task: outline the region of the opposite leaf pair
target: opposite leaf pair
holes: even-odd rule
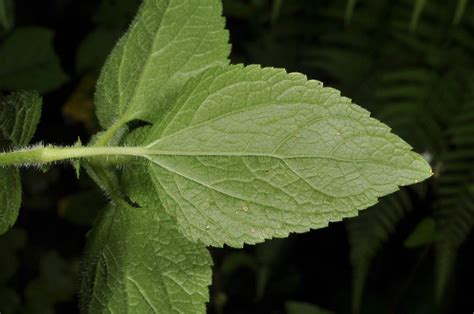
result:
[[[431,176],[430,168],[422,157],[412,152],[410,146],[393,134],[387,126],[370,117],[367,111],[353,104],[333,89],[323,87],[320,82],[307,80],[304,75],[256,66],[228,66],[229,45],[219,0],[145,0],[129,31],[119,42],[105,65],[98,83],[96,102],[98,118],[105,131],[95,138],[91,147],[60,148],[47,147],[21,153],[43,162],[73,158],[90,157],[83,165],[112,198],[112,203],[102,214],[91,232],[84,264],[84,278],[81,302],[84,313],[111,312],[204,313],[211,279],[211,261],[205,247],[229,245],[236,247],[326,226],[329,222],[356,215],[358,211],[376,203],[377,198],[397,190],[398,186],[415,183]],[[135,119],[151,124],[128,133],[127,124]],[[123,171],[108,166],[122,157]],[[0,154],[0,161],[14,158],[17,154]]]

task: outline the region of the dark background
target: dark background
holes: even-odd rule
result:
[[[331,225],[327,228],[272,241],[242,250],[211,249],[215,264],[209,313],[297,313],[284,305],[289,301],[305,302],[339,313],[351,313],[354,295],[358,290],[351,285],[367,277],[361,308],[363,313],[470,313],[474,312],[473,238],[470,234],[474,220],[473,164],[474,154],[474,3],[469,3],[461,10],[457,1],[426,1],[425,6],[417,7],[422,1],[356,0],[351,15],[350,1],[230,0],[223,3],[233,49],[231,59],[233,63],[258,63],[304,73],[310,78],[322,81],[371,111],[431,162],[435,175],[425,183],[398,193],[363,213],[360,217]],[[23,169],[23,207],[14,230],[0,237],[0,313],[76,313],[80,258],[93,217],[106,201],[85,174],[78,181],[72,167],[52,166],[47,172],[36,169]],[[73,145],[79,138],[85,144],[98,129],[93,113],[93,87],[104,59],[133,16],[139,1],[125,0],[76,0],[38,1],[16,0],[12,24],[1,29],[0,48],[21,28],[35,26],[51,30],[55,55],[36,67],[45,72],[56,62],[64,74],[43,78],[55,83],[41,91],[45,99],[42,118],[33,142]],[[36,86],[27,80],[10,85],[1,82],[3,73],[0,68],[0,89],[4,92]],[[41,71],[35,70],[34,75],[41,79]],[[441,278],[449,278],[444,285]]]

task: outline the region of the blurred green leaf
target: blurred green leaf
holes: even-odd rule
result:
[[[53,31],[45,28],[35,27],[26,27],[15,30],[0,47],[0,90],[17,90],[21,89],[36,90],[41,93],[52,91],[61,85],[67,80],[67,76],[60,67],[60,62],[53,48]]]
[[[8,281],[16,272],[18,268],[19,261],[17,255],[18,251],[25,247],[27,239],[27,236],[25,231],[21,229],[13,229],[8,232],[0,236],[0,250],[1,254],[0,263],[0,287]],[[1,305],[0,309],[2,309]]]
[[[13,229],[5,234],[0,236],[0,310],[2,314],[13,314],[18,313],[21,303],[20,297],[18,296],[16,291],[7,286],[8,281],[17,273],[19,266],[18,252],[25,247],[27,240],[27,236],[25,231],[21,229]]]
[[[79,225],[91,226],[99,210],[106,205],[107,201],[99,190],[95,189],[90,190],[82,191],[65,197],[60,200],[58,206],[59,215],[66,220]]]
[[[284,254],[289,244],[288,239],[272,239],[271,241],[267,241],[260,244],[255,248],[255,252],[259,267],[258,268],[256,279],[256,300],[261,300],[264,296],[267,290],[269,283],[271,277],[277,264],[281,264],[284,257]]]
[[[99,71],[120,35],[120,32],[111,30],[104,28],[98,28],[92,32],[83,40],[78,49],[76,60],[76,69],[78,73],[83,73],[87,71],[99,72]]]
[[[247,268],[253,271],[257,271],[258,266],[257,262],[253,256],[245,252],[234,252],[227,255],[224,259],[222,263],[221,269],[223,274],[229,276],[237,270],[241,268]]]
[[[15,92],[4,98],[0,102],[0,133],[3,133],[3,136],[14,144],[14,145],[19,147],[27,145],[31,140],[34,134],[41,115],[42,99],[37,92],[31,91],[23,91],[21,92]]]
[[[25,313],[34,314],[55,313],[54,308],[55,304],[71,300],[75,296],[79,265],[78,261],[68,261],[63,258],[55,251],[47,252],[41,259],[40,264],[40,272],[38,277],[29,282],[25,292],[26,300]]]
[[[404,246],[408,248],[416,248],[434,242],[436,233],[435,229],[435,221],[432,217],[427,217],[422,220],[415,228],[413,232],[412,232],[404,242]]]
[[[289,301],[285,303],[286,314],[333,314],[333,312],[326,310],[315,305],[309,303],[292,301]]]

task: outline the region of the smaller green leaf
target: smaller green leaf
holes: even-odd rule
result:
[[[0,133],[3,133],[3,136],[17,146],[25,146],[30,142],[34,134],[41,115],[42,100],[38,93],[31,91],[24,91],[22,92],[16,92],[3,99],[0,104]]]
[[[98,213],[107,203],[103,193],[98,189],[88,189],[62,198],[59,202],[58,205],[59,216],[70,222],[80,225],[87,226],[91,226]]]
[[[18,90],[23,89],[36,90],[42,93],[53,90],[62,84],[67,80],[67,76],[61,69],[59,60],[53,48],[53,32],[49,29],[37,27],[26,27],[17,29],[0,47],[0,90]]]
[[[25,290],[25,313],[54,313],[54,306],[58,303],[65,302],[73,299],[76,291],[76,283],[78,278],[79,264],[77,260],[66,260],[55,251],[50,251],[42,256],[39,266],[39,275],[29,282]]]
[[[18,269],[19,265],[18,253],[26,246],[27,240],[27,236],[26,232],[22,229],[13,228],[6,233],[0,236],[0,250],[2,257],[0,260],[0,286],[4,285],[14,276]],[[0,302],[0,307],[3,311],[3,309],[1,301]]]
[[[97,72],[103,64],[119,37],[119,32],[103,28],[98,28],[92,32],[83,40],[78,49],[76,60],[76,68],[77,72],[82,73],[89,71]]]
[[[0,168],[0,234],[5,233],[15,222],[18,216],[19,211],[21,204],[21,185],[19,172],[17,168]]]
[[[408,248],[415,248],[423,246],[431,243],[435,241],[435,234],[436,236],[435,227],[435,222],[433,218],[427,217],[420,222],[415,228],[413,232],[407,238],[404,243],[404,246]]]
[[[84,263],[84,274],[81,298],[82,313],[102,313],[106,312],[129,313],[205,313],[205,304],[208,300],[208,286],[211,282],[211,269],[212,261],[206,247],[188,241],[179,233],[174,223],[161,208],[149,209],[133,208],[125,203],[118,206],[111,206],[104,211],[97,221],[90,235]]]
[[[318,306],[309,303],[292,301],[289,301],[285,303],[286,314],[333,314],[333,312],[324,309]]]

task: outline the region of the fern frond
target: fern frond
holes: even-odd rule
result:
[[[474,170],[472,166],[474,162],[474,103],[470,103],[462,108],[461,113],[452,121],[452,126],[445,132],[449,138],[452,149],[444,154],[440,159],[440,173],[437,181],[439,198],[435,211],[435,216],[437,223],[438,242],[436,248],[436,294],[438,301],[441,301],[453,271],[457,255],[457,251],[474,227]]]
[[[389,125],[419,151],[428,151],[432,154],[442,152],[446,146],[442,139],[444,138],[444,127],[454,111],[462,100],[462,90],[463,84],[458,80],[459,72],[451,72],[440,74],[426,67],[412,68],[408,67],[382,74],[379,77],[373,102],[378,108],[375,110],[377,117]]]
[[[347,0],[344,17],[346,25],[350,24],[352,17],[355,5],[356,5],[357,0]]]
[[[472,175],[474,160],[474,108],[463,104],[473,100],[474,81],[472,77],[474,46],[474,8],[468,5],[464,7],[463,22],[453,27],[454,2],[418,1],[417,11],[413,10],[413,0],[388,1],[378,0],[358,1],[357,14],[353,15],[350,26],[343,28],[344,10],[337,15],[332,6],[324,18],[334,21],[331,34],[319,36],[315,41],[319,44],[312,49],[307,49],[305,65],[312,67],[318,76],[329,76],[337,87],[357,102],[363,103],[378,118],[389,125],[418,151],[425,152],[433,164],[436,178],[435,189],[428,200],[424,195],[419,197],[425,201],[425,207],[435,210],[437,233],[441,235],[441,240],[437,243],[438,295],[442,294],[454,262],[457,249],[463,242],[472,227],[471,213],[473,200],[465,191],[474,181]],[[366,211],[348,223],[348,234],[351,247],[351,261],[353,269],[353,309],[356,314],[360,309],[364,285],[371,262],[384,242],[393,234],[397,225],[412,207],[409,197],[405,194],[399,193],[383,199],[377,206]],[[410,34],[410,20],[416,27],[416,34]],[[431,184],[418,186],[431,189]]]
[[[346,224],[348,233],[351,252],[350,257],[353,270],[352,287],[352,301],[353,313],[359,313],[361,307],[364,287],[368,273],[373,259],[377,254],[382,246],[394,232],[397,225],[412,209],[412,204],[409,196],[404,189],[394,194],[382,198],[378,204],[371,208],[363,212],[356,218],[348,220]]]
[[[458,0],[458,1],[455,13],[453,20],[453,24],[459,24],[462,18],[465,11],[468,0]]]
[[[410,26],[411,31],[415,31],[418,24],[418,22],[425,6],[427,1],[428,0],[416,0],[415,3],[411,19]]]
[[[457,256],[457,251],[474,227],[474,184],[466,188],[464,192],[458,194],[457,198],[454,202],[445,201],[437,213],[439,239],[436,248],[436,295],[438,302],[442,301],[445,291],[453,272]]]

